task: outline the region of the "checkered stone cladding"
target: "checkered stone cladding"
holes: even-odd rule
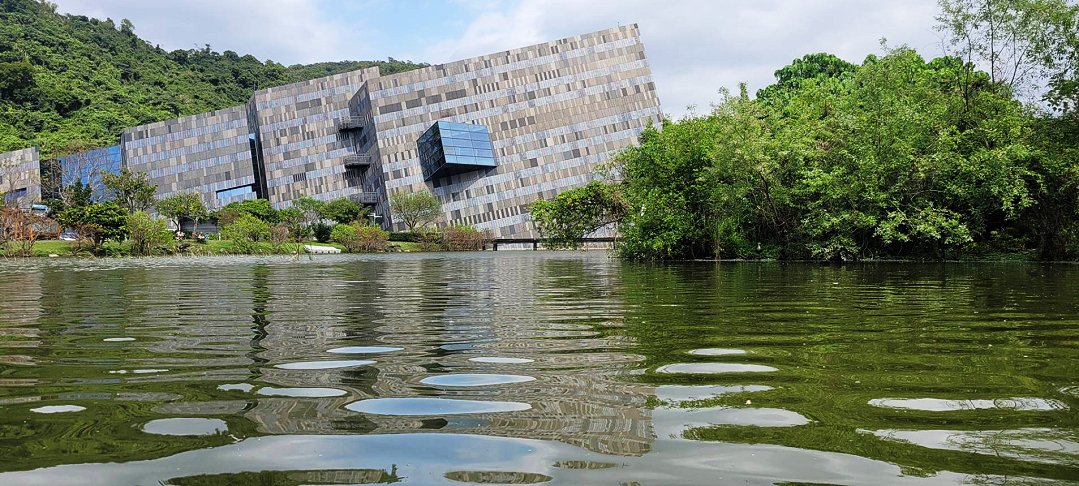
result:
[[[440,199],[444,212],[439,225],[473,225],[502,237],[536,236],[528,216],[529,205],[567,189],[581,186],[596,178],[613,154],[635,143],[637,136],[650,123],[659,123],[662,113],[636,24],[382,77],[375,67],[255,92],[247,105],[126,130],[122,138],[123,162],[133,170],[148,172],[159,187],[159,197],[187,191],[201,192],[207,204],[218,207],[232,200],[266,196],[275,207],[286,207],[302,195],[324,200],[347,197],[369,204],[382,217],[383,225],[398,230],[402,225],[392,220],[389,199],[394,194],[428,190]],[[430,170],[425,176],[418,139],[437,122],[487,128],[489,137],[486,140],[469,140],[469,147],[442,143],[446,163],[462,164],[460,157],[486,157],[488,149],[495,164],[482,170]],[[479,149],[470,142],[490,142]]]

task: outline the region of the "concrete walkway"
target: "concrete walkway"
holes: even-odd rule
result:
[[[339,249],[334,247],[317,245],[306,245],[305,243],[304,247],[308,253],[319,254],[338,254],[343,252]]]

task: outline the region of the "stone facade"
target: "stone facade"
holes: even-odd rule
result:
[[[0,154],[0,195],[2,199],[3,206],[26,208],[41,200],[41,179],[39,154],[36,148],[27,148]]]
[[[633,144],[646,125],[662,120],[659,103],[636,24],[388,76],[368,82],[381,165],[388,194],[429,190],[441,200],[444,212],[442,224],[470,224],[502,237],[528,237],[536,235],[528,218],[528,206],[540,198],[550,198],[565,189],[582,186],[597,177],[596,172],[616,152]],[[419,166],[416,140],[438,119],[486,125],[490,131],[498,166],[492,170],[471,172],[425,182]]]
[[[162,198],[186,192],[201,193],[208,208],[217,208],[232,202],[256,197],[256,179],[254,170],[247,110],[244,105],[221,110],[135,127],[124,131],[121,137],[121,150],[124,166],[133,171],[147,173],[152,183],[157,185],[157,197]]]
[[[390,202],[393,195],[428,190],[440,200],[444,211],[438,225],[472,225],[497,237],[537,237],[527,214],[530,204],[592,181],[615,153],[633,144],[647,125],[661,121],[662,112],[636,24],[385,76],[375,67],[257,91],[246,105],[132,128],[122,134],[120,148],[124,165],[132,170],[149,174],[161,198],[183,192],[199,192],[210,208],[260,196],[281,209],[303,195],[325,200],[347,197],[372,208],[386,228],[401,230],[403,225],[394,221]],[[417,140],[438,121],[485,126],[484,146],[472,149],[469,140],[448,150],[469,161],[426,178],[421,169]],[[468,158],[483,155],[483,164]]]
[[[304,196],[325,200],[347,197],[364,192],[364,183],[359,172],[346,167],[344,157],[354,154],[353,141],[349,130],[342,130],[340,123],[349,116],[349,103],[368,79],[378,78],[379,72],[376,67],[258,91],[254,94],[250,105],[257,122],[257,131],[264,168],[266,196],[276,207],[287,207],[294,199]]]

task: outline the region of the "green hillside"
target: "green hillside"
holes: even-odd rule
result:
[[[31,0],[0,0],[0,152],[38,145],[46,157],[114,144],[123,128],[243,104],[256,90],[377,65],[385,75],[426,66],[408,61],[346,61],[287,66],[230,51],[216,52],[210,48],[166,51],[138,37],[130,21],[97,20],[83,16],[57,14],[55,5]]]

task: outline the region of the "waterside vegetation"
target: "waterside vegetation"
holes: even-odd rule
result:
[[[625,258],[644,260],[710,258],[855,260],[879,258],[936,259],[1011,257],[1048,260],[1079,259],[1079,14],[1079,5],[1061,0],[974,2],[942,0],[939,30],[953,40],[951,55],[927,61],[909,47],[887,48],[882,56],[870,55],[859,66],[825,53],[808,55],[776,71],[776,83],[749,96],[744,86],[737,94],[726,93],[710,114],[665,121],[641,134],[640,144],[619,154],[605,179],[533,205],[532,218],[553,246],[576,247],[591,230],[614,226],[619,232],[618,252]]]

